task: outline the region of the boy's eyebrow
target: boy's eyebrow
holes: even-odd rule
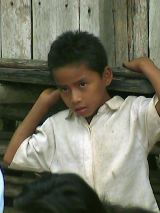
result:
[[[83,81],[86,81],[86,77],[82,77],[82,78],[74,82],[73,83],[73,84],[77,84]],[[67,85],[63,84],[61,84],[55,83],[58,88],[65,87],[67,87]]]

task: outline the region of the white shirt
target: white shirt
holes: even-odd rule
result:
[[[0,213],[3,213],[4,205],[4,182],[3,177],[0,169]]]
[[[94,117],[89,125],[83,117],[77,117],[74,113],[70,113],[68,109],[58,113],[48,118],[41,127],[38,127],[35,134],[25,140],[18,149],[10,166],[12,168],[39,171],[49,171],[53,173],[58,172],[72,172],[80,175],[96,190],[100,197],[105,199],[114,203],[118,203],[125,206],[140,206],[154,211],[159,212],[152,190],[149,180],[149,171],[147,157],[154,144],[160,139],[160,118],[155,108],[157,102],[157,98],[149,99],[150,98],[129,96],[125,100],[118,96],[115,96],[99,108],[98,112]]]

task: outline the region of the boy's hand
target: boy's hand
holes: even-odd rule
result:
[[[134,59],[130,61],[127,61],[123,62],[123,66],[126,68],[131,70],[135,72],[140,72],[145,74],[145,71],[149,70],[153,70],[151,69],[155,68],[155,66],[152,60],[146,57],[139,57],[141,58]]]
[[[49,107],[50,107],[56,103],[60,100],[60,95],[59,90],[55,90],[51,88],[49,88],[45,89],[40,95],[39,98],[42,103],[43,104],[44,104]]]
[[[133,71],[143,73],[148,79],[152,85],[159,100],[156,104],[156,107],[155,105],[158,114],[160,115],[160,69],[154,64],[152,60],[146,57],[142,57],[129,61],[131,62],[127,62],[127,61],[123,63],[123,66]]]

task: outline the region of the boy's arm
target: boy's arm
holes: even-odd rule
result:
[[[4,162],[8,165],[11,163],[14,156],[17,150],[21,144],[25,139],[33,134],[35,130],[39,123],[47,113],[51,107],[52,106],[58,101],[60,97],[59,92],[58,90],[48,89],[47,89],[43,91],[37,100],[28,114],[20,125],[17,129],[12,137],[5,154],[4,157]]]
[[[133,60],[129,62],[125,62],[123,63],[124,67],[125,67],[131,70],[136,72],[140,72],[144,74],[148,79],[151,83],[155,91],[159,101],[158,101],[156,105],[156,109],[160,117],[160,69],[158,69],[151,59],[150,59],[146,57],[142,57]]]

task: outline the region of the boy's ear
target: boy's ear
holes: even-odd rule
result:
[[[109,86],[111,83],[113,78],[113,74],[111,68],[107,66],[106,66],[103,73],[102,77],[105,82],[106,86]]]

